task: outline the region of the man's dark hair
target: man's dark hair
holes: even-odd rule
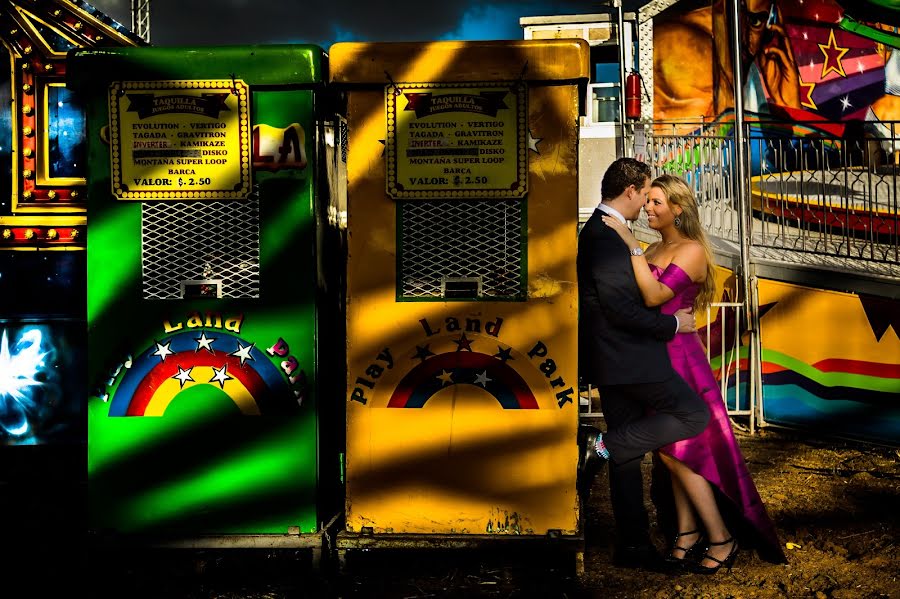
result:
[[[616,160],[611,164],[604,174],[601,185],[601,199],[606,200],[618,197],[630,185],[634,185],[638,189],[642,188],[646,180],[651,177],[650,165],[632,158],[624,157]]]

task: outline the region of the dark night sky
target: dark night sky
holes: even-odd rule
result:
[[[580,0],[556,1],[530,0],[504,0],[488,2],[473,0],[444,1],[438,0],[392,0],[388,2],[373,0],[281,0],[271,1],[249,0],[151,0],[151,42],[155,45],[208,45],[286,43],[312,43],[324,46],[340,41],[422,41],[444,39],[523,39],[523,32],[517,21],[523,16],[606,12],[605,3]],[[96,7],[130,28],[130,0],[88,0]]]

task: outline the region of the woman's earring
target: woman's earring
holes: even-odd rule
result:
[[[676,228],[680,228],[682,222],[680,216],[676,216],[673,223]]]

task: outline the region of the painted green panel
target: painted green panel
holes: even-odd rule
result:
[[[107,121],[106,85],[81,88],[88,107],[88,270],[89,377],[94,390],[88,401],[88,464],[91,529],[133,533],[162,534],[241,534],[284,533],[295,525],[305,534],[319,530],[317,354],[316,349],[317,288],[314,209],[316,148],[313,91],[272,87],[253,89],[254,82],[289,84],[286,66],[273,64],[274,76],[249,48],[204,49],[204,58],[187,63],[184,54],[154,47],[138,53],[118,52],[78,56],[79,66],[114,78],[117,72],[131,79],[158,69],[157,78],[210,78],[242,68],[241,78],[251,84],[251,124],[262,139],[254,155],[254,192],[259,211],[240,227],[229,228],[228,219],[234,200],[167,203],[163,219],[151,228],[147,210],[161,204],[118,200],[111,195],[109,150],[100,133]],[[148,281],[161,274],[142,271],[142,261],[155,251],[168,252],[175,236],[214,222],[222,229],[210,236],[220,240],[225,256],[193,255],[190,243],[172,254],[174,263],[228,262],[230,247],[258,238],[258,285],[242,297],[214,299],[148,299]],[[299,62],[295,67],[296,85],[318,75],[318,63]],[[321,56],[321,51],[282,49],[269,57]],[[253,277],[253,263],[230,265],[233,278]],[[191,203],[194,213],[177,208]],[[297,160],[301,143],[305,160]]]
[[[305,85],[323,82],[324,54],[320,47],[309,45],[265,45],[259,46],[176,47],[136,47],[75,50],[69,54],[67,69],[67,85],[71,87],[89,87],[98,81],[125,80],[208,79],[242,79],[250,86]]]

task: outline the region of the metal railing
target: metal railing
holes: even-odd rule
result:
[[[900,122],[848,123],[820,122],[798,123],[754,122],[745,124],[745,152],[736,153],[733,123],[677,123],[632,124],[625,133],[636,154],[650,163],[655,175],[668,173],[682,176],[695,192],[705,230],[712,237],[741,249],[737,269],[745,273],[753,271],[752,264],[759,261],[809,265],[900,280]],[[749,416],[751,433],[755,428],[761,391],[758,323],[748,323],[749,342],[741,348],[739,334],[734,334],[735,347],[721,348],[722,363],[717,370],[723,397],[731,403],[726,394],[734,388],[734,403],[728,414]],[[714,308],[735,310],[735,321],[754,318],[755,288],[751,282],[749,290],[737,292],[742,302],[714,304]],[[581,391],[581,417],[588,418],[602,416],[594,391],[588,388]],[[657,238],[642,214],[633,227],[638,238],[648,242]],[[747,155],[746,180],[735,186],[735,155]],[[748,380],[741,384],[740,352],[746,351]],[[741,227],[742,214],[748,226]],[[742,230],[747,230],[747,239],[742,239]]]
[[[807,264],[817,263],[864,272],[900,277],[900,123],[883,123],[860,126],[820,122],[791,124],[749,123],[746,136],[749,178],[744,184],[745,195],[752,208],[750,248],[754,257]],[[734,136],[730,124],[656,124],[646,131],[646,157],[656,174],[669,173],[681,176],[693,186],[707,231],[717,238],[739,243],[739,208],[733,194]]]

